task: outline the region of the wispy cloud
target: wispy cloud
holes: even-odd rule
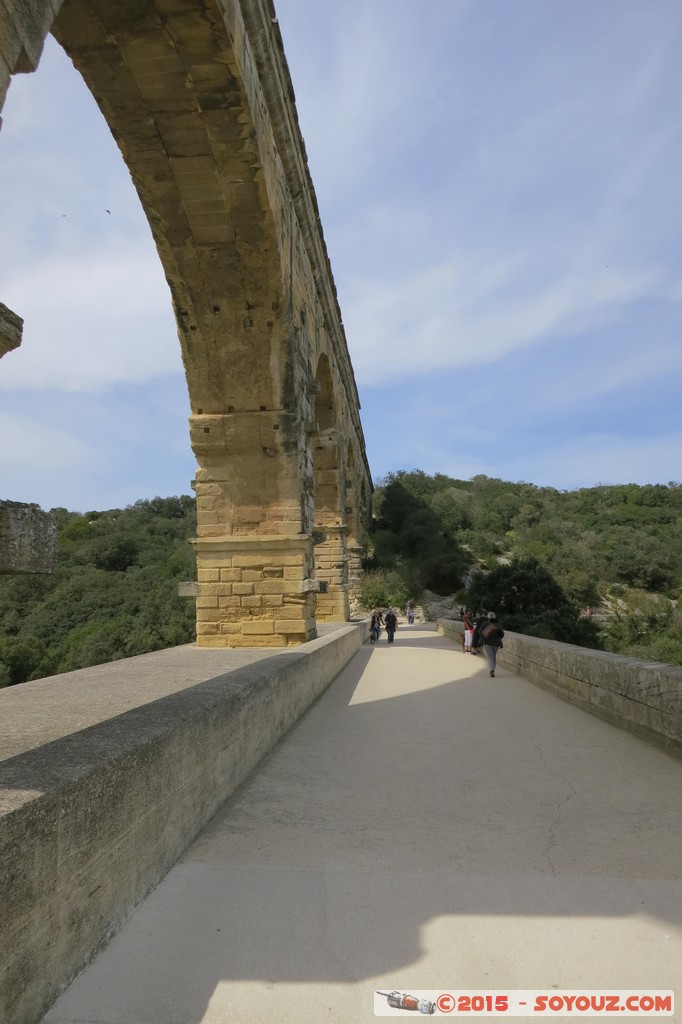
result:
[[[680,116],[682,8],[673,0],[642,6],[614,1],[537,4],[536,0],[494,5],[467,0],[425,6],[416,20],[412,0],[348,0],[342,4],[290,0],[277,6],[353,362],[363,396],[362,414],[373,471],[416,466],[465,478],[480,472],[568,487],[605,480],[679,477],[679,399],[670,381],[680,370],[682,120]],[[12,83],[0,145],[0,211],[4,251],[0,255],[0,299],[26,319],[23,346],[0,362],[3,443],[9,435],[13,449],[0,465],[13,494],[24,488],[20,458],[49,476],[48,458],[60,467],[45,493],[53,503],[108,507],[127,496],[186,490],[192,469],[184,444],[187,410],[178,342],[166,283],[129,176],[101,116],[56,45],[49,40],[39,74]]]
[[[3,301],[26,319],[22,346],[3,360],[0,376],[0,391],[13,389],[86,391],[124,382],[137,383],[168,372],[181,372],[180,350],[168,290],[159,265],[146,250],[114,243],[94,253],[89,246],[79,254],[56,254],[38,261],[34,266],[18,268],[3,281]]]
[[[513,261],[493,268],[453,263],[436,266],[419,275],[391,285],[362,280],[346,292],[344,304],[354,366],[359,379],[367,386],[382,387],[420,373],[430,373],[439,367],[447,369],[493,363],[517,349],[544,342],[570,331],[582,331],[620,316],[624,308],[660,287],[659,274],[653,270],[627,271],[604,268],[600,273],[562,275],[541,288],[517,290],[510,287],[515,276]],[[381,373],[376,373],[378,352],[386,356],[381,361]]]

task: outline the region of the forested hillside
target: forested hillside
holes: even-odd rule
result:
[[[195,499],[183,496],[140,501],[125,509],[77,514],[61,509],[52,510],[59,524],[59,565],[54,575],[0,577],[0,687],[192,641],[195,630],[195,602],[177,597],[177,581],[196,578],[194,556],[187,539],[196,535]]]
[[[467,481],[417,471],[390,474],[374,492],[375,529],[368,537],[368,567],[377,571],[366,580],[368,603],[383,596],[399,605],[409,597],[418,598],[424,586],[441,594],[457,594],[463,603],[493,605],[511,628],[536,635],[682,664],[682,627],[676,605],[682,588],[682,490],[681,484],[601,486],[566,492],[479,476]],[[584,611],[589,605],[596,613],[592,622],[586,620]],[[548,602],[556,605],[558,614],[549,614]]]
[[[415,471],[390,474],[374,491],[374,528],[364,539],[366,554],[362,594],[366,606],[391,603],[403,607],[408,598],[418,599],[425,588],[442,595],[455,595],[463,605],[494,607],[508,629],[682,665],[682,622],[676,605],[682,589],[682,485],[606,486],[566,492],[479,476],[467,481]],[[54,509],[59,524],[60,562],[52,575],[0,577],[0,687],[192,641],[195,633],[194,601],[177,597],[177,582],[195,578],[194,554],[187,540],[197,532],[194,498],[185,496],[140,501],[125,509],[80,514]]]

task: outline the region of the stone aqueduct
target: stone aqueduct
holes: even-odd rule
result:
[[[35,70],[47,32],[54,34],[83,76],[118,143],[147,216],[172,296],[191,404],[190,439],[197,461],[197,643],[203,647],[288,646],[314,638],[317,622],[349,619],[348,582],[360,569],[359,532],[368,515],[371,484],[359,414],[359,402],[275,11],[269,0],[0,0],[0,107],[13,73]],[[17,345],[17,316],[5,308],[4,322],[13,326],[4,349]]]

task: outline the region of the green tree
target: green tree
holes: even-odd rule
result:
[[[598,634],[590,619],[582,619],[578,608],[568,597],[550,573],[536,559],[523,559],[499,566],[487,575],[479,573],[473,577],[468,593],[468,600],[471,607],[495,610],[504,627],[515,632],[587,646],[598,646]]]

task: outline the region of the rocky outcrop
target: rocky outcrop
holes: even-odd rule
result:
[[[25,504],[9,501],[0,501],[0,574],[45,573],[53,571],[57,562],[57,524],[53,517],[44,511],[36,504]]]
[[[19,346],[22,338],[23,322],[22,318],[20,317],[2,303],[0,303],[0,357]]]

